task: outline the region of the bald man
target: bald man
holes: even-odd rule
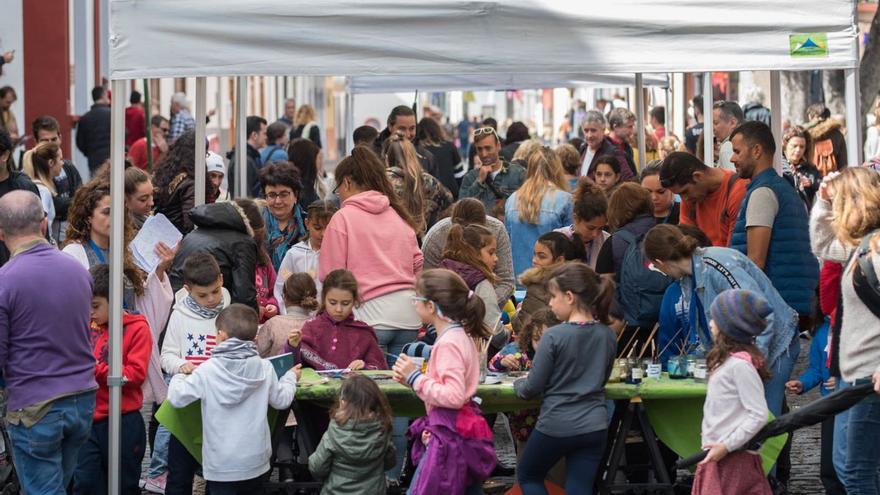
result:
[[[89,437],[95,403],[95,361],[90,343],[90,315],[92,295],[92,282],[89,273],[73,258],[59,251],[45,240],[47,222],[39,197],[31,192],[18,190],[0,196],[0,238],[11,254],[11,258],[0,270],[0,367],[3,371],[8,394],[7,417],[17,472],[24,493],[64,493],[72,477],[80,447]]]

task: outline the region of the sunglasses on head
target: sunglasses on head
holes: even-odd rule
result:
[[[483,128],[479,128],[474,131],[474,135],[475,137],[480,136],[491,134],[496,136],[497,138],[497,133],[495,129],[491,127],[481,127]]]

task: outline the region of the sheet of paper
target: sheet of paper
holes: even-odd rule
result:
[[[147,273],[153,272],[160,261],[155,252],[155,247],[160,241],[172,248],[176,246],[183,236],[176,228],[164,215],[160,213],[147,218],[143,226],[131,243],[130,248],[137,265]]]

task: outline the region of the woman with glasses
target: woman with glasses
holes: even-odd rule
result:
[[[267,248],[271,257],[273,266],[277,272],[284,257],[288,250],[306,236],[306,229],[303,218],[303,211],[297,200],[302,190],[299,169],[289,162],[276,162],[264,167],[260,172],[260,181],[266,201],[266,208],[262,211],[265,224]]]
[[[422,323],[412,303],[416,276],[422,271],[423,257],[417,243],[416,232],[417,224],[395,192],[387,174],[385,165],[370,148],[360,144],[353,149],[351,155],[342,160],[335,170],[336,192],[342,202],[341,209],[335,213],[326,227],[319,255],[319,279],[323,280],[334,269],[346,269],[352,272],[357,280],[361,293],[362,303],[354,309],[355,316],[375,329],[380,346],[394,356],[399,355],[405,344],[415,341]],[[393,480],[399,476],[406,445],[403,435],[406,429],[406,420],[394,419],[393,439],[398,453],[397,464],[388,474]]]

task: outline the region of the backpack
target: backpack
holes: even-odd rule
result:
[[[672,279],[662,273],[649,269],[649,261],[644,257],[642,249],[644,234],[637,238],[629,231],[622,229],[613,234],[627,243],[618,277],[618,301],[624,313],[624,319],[628,325],[649,328],[657,322],[664,294],[668,286],[672,283]]]
[[[871,252],[870,242],[876,233],[880,232],[876,230],[863,237],[858,249],[855,253],[856,261],[853,272],[853,288],[859,298],[872,313],[878,318],[880,318],[880,284],[872,263],[868,256]]]
[[[833,144],[831,139],[825,139],[815,143],[813,149],[813,160],[822,177],[824,177],[828,174],[837,170],[838,166],[834,152]]]

